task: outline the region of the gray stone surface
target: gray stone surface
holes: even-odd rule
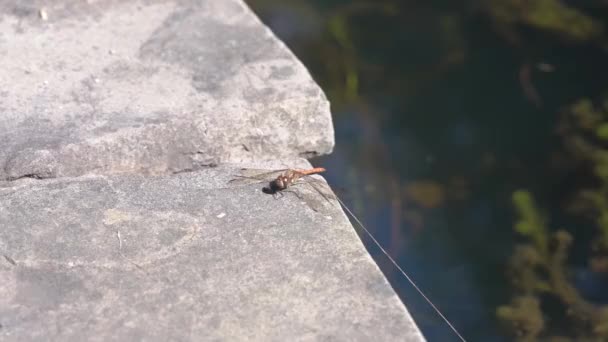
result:
[[[360,242],[354,230],[337,204],[326,202],[322,210],[314,211],[289,194],[279,199],[262,193],[259,185],[229,186],[225,183],[239,170],[224,166],[169,176],[97,175],[41,181],[27,179],[4,183],[0,189],[0,252],[0,340],[13,341],[45,340],[68,341],[133,341],[137,340],[174,341],[248,340],[263,341],[417,341],[422,339],[403,305]]]
[[[135,172],[157,174],[196,168],[211,164],[325,154],[331,152],[334,143],[333,130],[328,101],[307,71],[285,46],[272,34],[242,2],[237,0],[169,1],[18,1],[0,0],[0,153],[0,179],[17,179],[23,177],[47,178],[95,173]]]
[[[234,341],[358,341],[423,341],[411,317],[362,245],[340,208],[319,198],[314,211],[290,193],[276,200],[260,191],[261,185],[235,186],[226,183],[241,166],[310,167],[305,160],[292,158],[331,153],[334,141],[328,101],[302,65],[239,0],[127,1],[16,1],[0,0],[0,247],[0,341]]]

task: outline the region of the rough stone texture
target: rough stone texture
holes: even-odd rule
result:
[[[0,340],[117,341],[153,340],[158,341],[176,340],[335,341],[421,341],[422,337],[402,304],[360,241],[338,204],[325,202],[322,210],[314,211],[289,194],[279,199],[262,193],[259,185],[227,186],[227,182],[238,170],[222,166],[168,176],[89,176],[43,181],[29,179],[5,183],[1,189],[0,232]]]
[[[300,63],[239,0],[129,1],[0,1],[0,227],[0,341],[225,341],[242,340],[267,341],[370,341],[423,341],[411,317],[363,246],[340,208],[319,198],[316,212],[289,193],[279,200],[260,192],[260,185],[234,187],[226,183],[240,166],[309,167],[309,163],[293,157],[330,153],[333,147],[333,129],[327,99]],[[289,160],[274,166],[262,160]]]
[[[192,169],[211,164],[331,153],[334,140],[328,101],[302,65],[273,35],[242,2],[235,0],[167,1],[19,1],[0,0],[0,147],[0,179],[16,179],[24,177],[47,178],[95,173],[137,172],[155,174]]]

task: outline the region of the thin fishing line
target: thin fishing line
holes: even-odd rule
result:
[[[363,224],[352,212],[336,194],[336,198],[343,207],[373,241],[376,245],[391,262],[417,291],[434,310],[460,339],[461,341],[466,342],[464,338],[458,331],[452,323],[442,313],[425,294],[417,285],[408,275],[389,254],[381,245],[371,233]]]

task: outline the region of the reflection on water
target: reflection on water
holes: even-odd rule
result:
[[[544,0],[391,1],[387,0],[248,0],[250,5],[308,67],[331,100],[338,142],[334,153],[317,162],[329,169],[328,179],[336,188],[348,188],[345,200],[402,266],[469,340],[497,341],[570,340],[608,340],[608,292],[602,291],[608,284],[608,111],[607,22],[608,3],[589,0],[575,8],[572,1]],[[362,238],[430,342],[456,340],[455,336],[370,242]]]

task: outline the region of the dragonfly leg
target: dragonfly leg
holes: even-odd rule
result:
[[[284,190],[281,192],[286,192],[293,193],[298,199],[303,200],[303,198],[301,194],[295,189],[292,189],[288,190]]]

